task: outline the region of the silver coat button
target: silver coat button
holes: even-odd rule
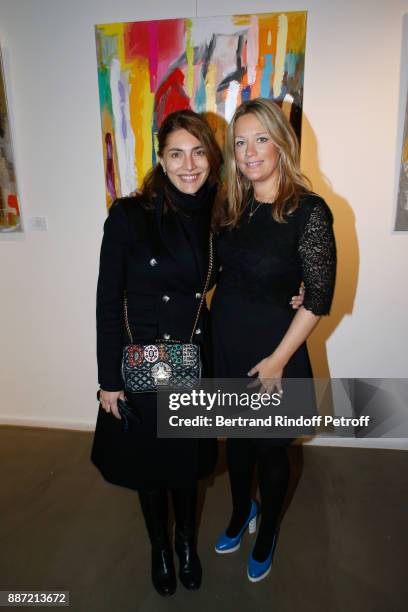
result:
[[[200,299],[202,296],[202,294],[198,292],[195,294],[195,298],[198,299]]]
[[[163,333],[163,338],[166,340],[170,340],[171,337],[170,334],[166,333],[164,335]]]
[[[195,334],[197,335],[201,334],[201,330],[202,329],[198,328],[195,330]]]
[[[158,262],[157,261],[155,258],[152,258],[149,262],[150,266],[154,267],[155,266],[156,266]]]
[[[171,298],[167,295],[163,295],[162,297],[162,301],[164,302],[168,302],[170,299]]]

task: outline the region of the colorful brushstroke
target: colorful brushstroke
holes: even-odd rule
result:
[[[397,205],[395,224],[395,230],[402,231],[408,231],[408,98],[407,98],[405,114],[404,130],[402,147],[401,164],[399,182],[399,187]]]
[[[10,127],[4,76],[2,60],[0,55],[0,234],[22,231],[20,212],[19,208],[14,165],[13,152],[11,140]]]
[[[225,127],[237,107],[242,101],[260,96],[270,98],[283,107],[300,139],[302,113],[306,24],[306,12],[286,12],[223,17],[179,19],[98,25],[96,29],[99,92],[102,124],[106,191],[108,207],[116,197],[128,194],[140,186],[146,173],[156,161],[155,137],[162,121],[170,113],[179,109],[187,108],[206,113],[221,143]]]

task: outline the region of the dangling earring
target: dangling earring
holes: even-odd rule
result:
[[[163,166],[162,165],[163,172],[166,176],[167,174],[167,172],[165,167]]]

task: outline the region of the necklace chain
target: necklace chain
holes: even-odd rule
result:
[[[253,207],[255,202],[255,198],[252,198],[250,207],[249,218],[251,219],[258,209],[261,206],[262,202],[258,202],[256,208],[255,206],[255,210]]]
[[[249,213],[249,218],[252,219],[252,218],[262,203],[263,202],[258,202],[258,206],[254,209],[254,201],[256,200],[252,200],[251,205],[251,207]]]
[[[256,200],[253,196],[251,202],[250,207],[248,223],[250,221],[256,212],[260,207],[263,204],[271,204],[268,202],[264,202]],[[254,207],[255,201],[257,204],[255,208]]]

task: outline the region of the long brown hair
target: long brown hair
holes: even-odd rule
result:
[[[189,109],[184,109],[169,114],[160,126],[157,136],[158,147],[157,154],[161,157],[170,134],[177,130],[184,129],[198,139],[204,148],[210,167],[210,171],[208,179],[210,185],[220,185],[220,177],[221,167],[223,160],[222,153],[213,133],[204,116]],[[158,162],[147,174],[144,179],[141,190],[141,196],[146,203],[147,208],[154,208],[154,200],[159,192],[164,192],[165,209],[169,208],[173,208],[169,192],[168,184],[161,166]]]
[[[311,187],[310,181],[301,173],[298,141],[295,132],[281,109],[273,101],[263,98],[258,98],[242,103],[236,110],[228,127],[226,139],[225,154],[225,172],[227,183],[228,201],[224,209],[218,208],[214,215],[216,227],[229,226],[236,226],[243,211],[253,196],[253,188],[250,181],[242,174],[237,165],[235,157],[235,128],[237,120],[244,115],[253,114],[260,122],[269,134],[279,153],[278,172],[278,188],[272,209],[273,218],[278,222],[285,222],[285,216],[295,210],[298,205],[299,196],[310,191]]]

